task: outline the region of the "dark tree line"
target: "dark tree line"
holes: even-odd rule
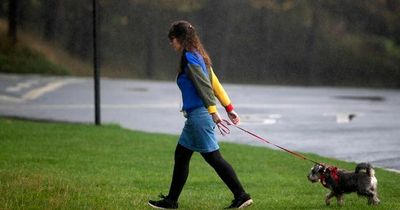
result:
[[[174,79],[179,57],[169,47],[166,35],[171,22],[180,19],[186,19],[194,23],[198,30],[206,48],[212,57],[215,70],[224,81],[243,83],[312,85],[334,85],[393,87],[400,87],[400,0],[357,0],[353,1],[343,0],[212,0],[130,0],[123,1],[99,0],[100,5],[101,45],[102,64],[110,68],[128,70],[133,78]],[[90,62],[92,51],[91,4],[91,0],[19,0],[17,16],[18,26],[39,35],[44,39],[62,45],[70,54]],[[12,4],[4,2],[0,6],[0,15],[4,17],[7,12],[11,24]]]

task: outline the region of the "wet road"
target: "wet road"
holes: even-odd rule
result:
[[[254,132],[266,138],[272,142],[296,151],[316,153],[320,155],[356,162],[368,161],[376,166],[400,170],[400,90],[342,88],[265,86],[224,84],[242,120],[241,126]],[[0,74],[0,115],[79,122],[93,122],[94,117],[93,98],[93,81],[89,78],[61,77],[41,77],[33,75],[21,76],[5,74]],[[180,112],[180,92],[174,82],[164,82],[128,80],[102,79],[101,84],[102,119],[103,123],[117,123],[129,129],[175,134],[179,134],[184,123],[184,119]],[[266,145],[239,131],[232,128],[230,135],[219,138],[224,141],[261,146]],[[221,113],[225,112],[220,108]]]

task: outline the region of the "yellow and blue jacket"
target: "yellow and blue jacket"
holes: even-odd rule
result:
[[[181,91],[182,95],[183,105],[182,110],[189,112],[194,109],[203,106],[207,109],[210,114],[217,112],[215,96],[220,101],[221,105],[225,107],[226,111],[229,112],[233,110],[233,106],[226,92],[223,87],[220,83],[212,68],[213,67],[207,68],[204,61],[202,57],[198,52],[194,51],[185,51],[183,57],[185,60],[186,65],[184,67],[183,71],[180,72],[177,77],[177,84]]]

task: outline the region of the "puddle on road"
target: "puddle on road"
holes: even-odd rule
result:
[[[380,102],[385,100],[385,98],[380,96],[363,96],[341,95],[337,95],[339,96],[335,96],[333,97],[337,99],[350,100],[356,100],[369,101]]]
[[[133,92],[146,92],[150,90],[148,88],[140,87],[129,87],[131,88],[126,88],[125,90]]]
[[[336,121],[336,123],[341,124],[349,123],[359,114],[353,113],[324,113],[323,116],[329,116],[327,117],[331,116],[335,117]]]

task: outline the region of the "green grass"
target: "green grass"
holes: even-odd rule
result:
[[[35,122],[0,118],[0,209],[150,209],[146,204],[149,199],[156,199],[160,191],[167,194],[172,172],[174,150],[178,136],[129,131],[116,125],[96,127],[91,125]],[[367,206],[367,200],[354,194],[345,196],[345,205],[341,208],[334,202],[330,207],[324,206],[324,196],[328,191],[319,184],[312,184],[306,180],[306,175],[312,164],[295,158],[283,152],[260,147],[221,143],[221,149],[224,156],[234,167],[247,191],[251,193],[255,203],[249,209],[303,209],[400,209],[400,174],[379,169],[376,169],[379,182],[379,195],[382,202],[379,206]],[[180,199],[180,208],[185,209],[221,209],[230,203],[232,197],[228,189],[199,155],[194,154],[191,164],[189,177]],[[347,169],[353,169],[355,164],[320,157],[308,154],[312,158]]]
[[[68,75],[68,70],[47,60],[47,58],[42,54],[22,44],[18,43],[16,45],[12,45],[10,41],[4,33],[0,33],[0,72],[11,73],[17,73],[22,74],[26,73],[33,74],[40,74],[63,75]]]

